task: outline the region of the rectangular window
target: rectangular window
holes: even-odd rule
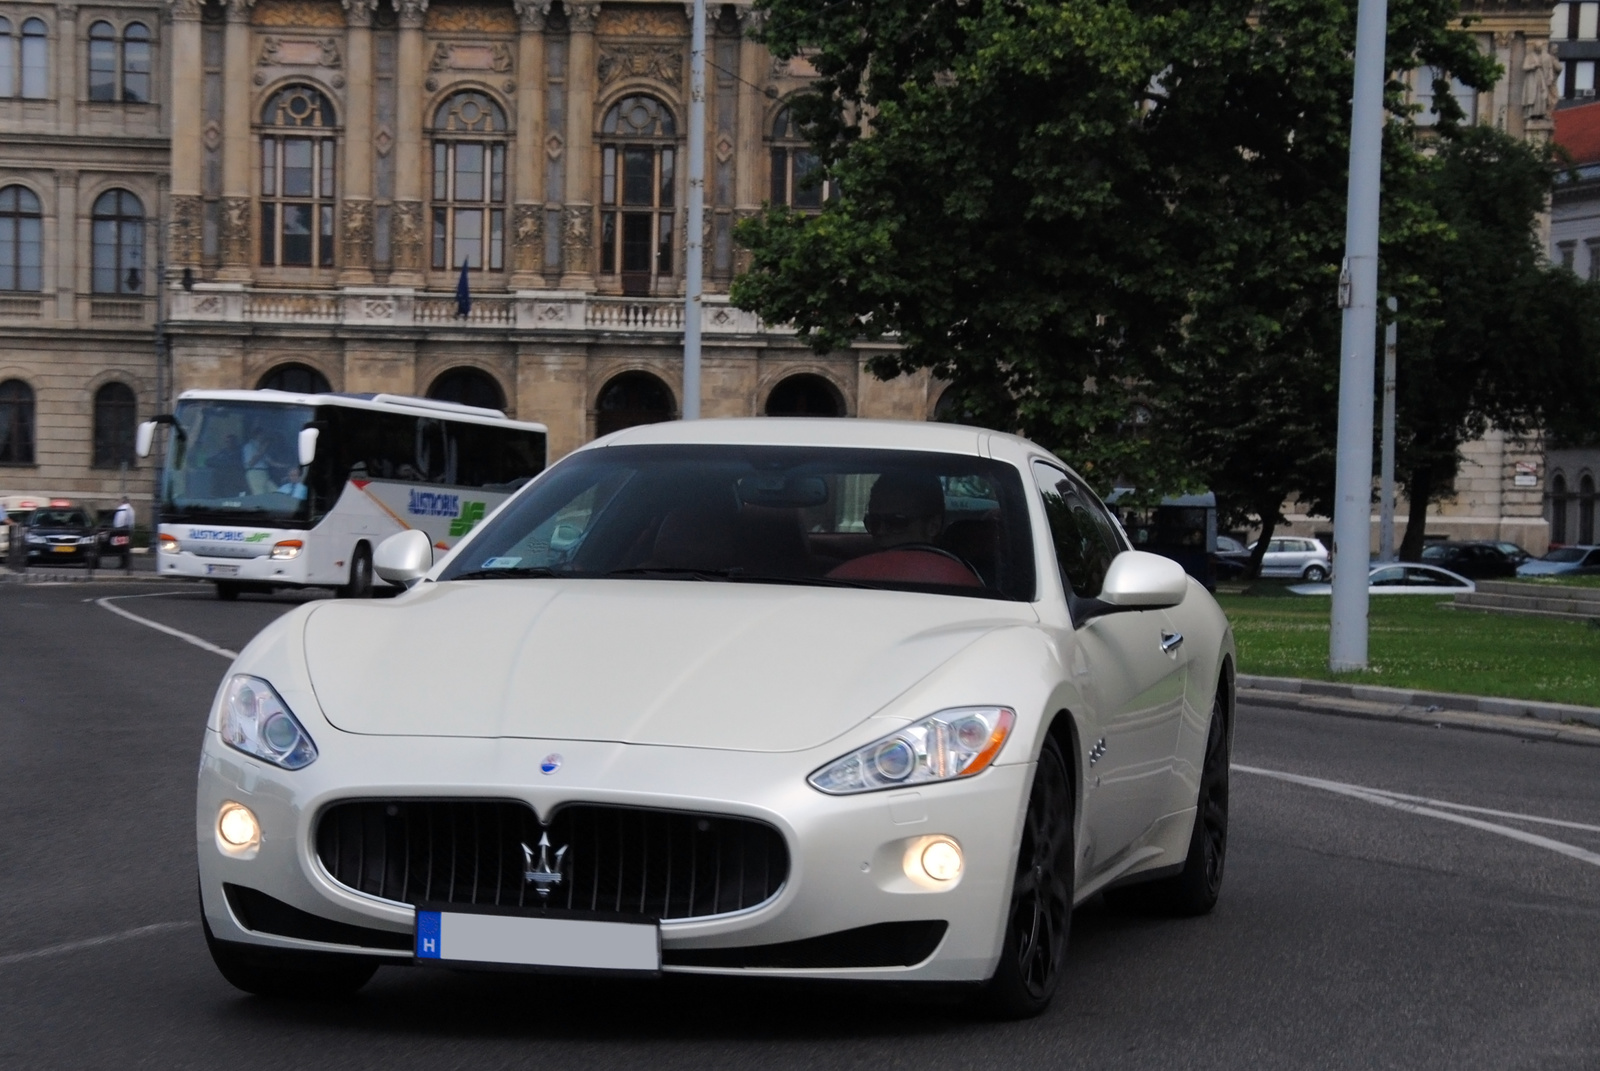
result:
[[[309,197],[313,195],[313,143],[310,139],[288,138],[282,144],[283,171],[282,178],[282,192],[284,196],[297,197]]]
[[[18,221],[14,219],[0,219],[0,291],[17,291],[17,266],[15,262],[15,247]]]
[[[660,196],[659,205],[665,208],[674,204],[674,149],[664,147],[661,152]]]
[[[1585,2],[1580,5],[1579,10],[1577,38],[1581,40],[1595,40],[1599,35],[1596,30],[1600,30],[1600,3],[1590,2]]]
[[[623,217],[622,252],[622,272],[627,273],[649,274],[651,270],[653,236],[651,232],[652,216],[648,213],[625,213]]]
[[[471,143],[455,144],[454,201],[482,201],[484,197],[484,145]]]
[[[1600,239],[1590,239],[1585,243],[1587,256],[1587,278],[1591,281],[1600,281]]]
[[[788,153],[786,149],[774,148],[771,152],[771,201],[773,205],[788,204]]]
[[[0,48],[0,97],[9,97],[16,95],[16,77],[15,60],[12,43],[13,39],[8,37]]]
[[[480,210],[456,209],[454,222],[455,226],[452,267],[458,267],[465,263],[470,269],[481,269],[483,265],[483,237],[484,213]]]
[[[276,139],[270,137],[262,139],[262,191],[264,196],[277,196],[277,150]]]
[[[111,101],[115,100],[116,76],[116,41],[107,39],[92,39],[89,43],[89,101]]]
[[[319,142],[318,148],[321,166],[320,171],[320,183],[318,196],[324,198],[330,198],[334,196],[335,188],[335,154],[333,150],[333,143],[330,139]]]
[[[448,178],[448,146],[445,142],[435,143],[434,150],[433,194],[434,200],[445,200],[449,199]]]
[[[276,205],[271,203],[262,203],[261,208],[261,263],[265,266],[275,265],[277,261],[276,239],[277,235],[276,222]]]
[[[450,266],[447,260],[447,210],[442,208],[435,208],[433,212],[432,243],[433,251],[432,256],[434,269],[443,269]]]
[[[1575,95],[1579,97],[1592,97],[1595,93],[1595,60],[1574,62],[1574,87]]]
[[[119,224],[121,232],[119,249],[122,263],[118,264],[120,292],[135,294],[141,293],[143,289],[142,272],[143,258],[144,226],[141,222],[125,221]]]
[[[822,182],[820,168],[816,156],[808,150],[795,150],[793,154],[793,206],[804,208],[820,208],[822,201]]]
[[[334,244],[333,240],[334,220],[334,211],[332,205],[324,205],[319,209],[320,215],[320,239],[318,245],[318,265],[322,267],[332,267],[334,260]]]
[[[488,266],[490,270],[503,270],[504,211],[494,210],[489,213],[490,230]]]
[[[1550,40],[1555,41],[1567,40],[1568,34],[1569,3],[1557,3],[1553,9],[1550,26]]]
[[[146,102],[150,101],[151,53],[150,43],[143,41],[128,41],[124,43],[123,100],[131,102]]]
[[[655,154],[652,149],[640,147],[623,147],[623,182],[622,201],[628,205],[653,205],[654,161]]]
[[[673,224],[674,216],[670,213],[662,213],[659,217],[659,230],[657,252],[657,264],[656,269],[659,275],[665,276],[673,273]]]
[[[312,206],[303,204],[283,204],[281,210],[283,215],[281,264],[288,266],[303,266],[308,267],[312,265]]]
[[[36,292],[42,290],[42,220],[35,218],[24,218],[18,221],[20,225],[19,242],[19,263],[17,267],[18,290]]]
[[[25,35],[22,41],[22,61],[21,94],[24,98],[43,99],[48,96],[48,37]]]
[[[505,146],[501,144],[494,144],[491,150],[490,185],[490,200],[497,203],[503,203],[505,199]]]
[[[117,223],[112,220],[94,220],[92,227],[92,288],[95,293],[105,294],[119,292],[118,267],[115,261]]]
[[[602,203],[606,205],[616,204],[616,148],[606,146],[603,150],[602,161]]]
[[[616,242],[617,214],[613,212],[603,212],[601,218],[601,271],[605,274],[614,274],[616,270]]]

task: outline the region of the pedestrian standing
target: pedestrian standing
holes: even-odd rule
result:
[[[132,531],[135,524],[135,511],[125,493],[112,517],[113,541],[114,546],[119,535],[122,539],[122,568],[126,572],[131,570]]]

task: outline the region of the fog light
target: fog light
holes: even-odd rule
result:
[[[301,540],[284,540],[275,544],[270,555],[271,559],[280,560],[292,559],[300,555],[303,544]]]
[[[258,820],[250,809],[236,802],[226,801],[220,808],[217,823],[217,835],[220,845],[226,850],[233,853],[242,853],[259,845],[260,831]]]
[[[964,863],[963,854],[959,844],[950,836],[941,834],[914,838],[906,843],[902,864],[905,876],[918,886],[929,891],[943,891],[956,887],[962,874]]]
[[[169,554],[175,554],[179,553],[180,545],[176,537],[168,534],[161,534],[159,537],[159,548],[161,552]]]

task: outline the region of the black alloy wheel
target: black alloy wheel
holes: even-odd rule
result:
[[[1181,871],[1169,878],[1107,890],[1106,903],[1116,908],[1181,917],[1193,917],[1210,913],[1219,898],[1226,862],[1231,751],[1223,692],[1219,691],[1214,701],[1203,761],[1195,818],[1187,855]]]
[[[1039,1015],[1048,1005],[1061,979],[1070,927],[1074,890],[1075,806],[1066,765],[1055,739],[1047,737],[1038,760],[1024,821],[1000,961],[993,977],[984,985],[983,997],[989,1011],[998,1018],[1019,1019]]]
[[[349,581],[339,592],[340,597],[364,599],[373,597],[373,568],[371,551],[364,542],[356,547],[351,561]]]

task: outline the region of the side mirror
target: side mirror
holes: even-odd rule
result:
[[[152,449],[154,436],[157,426],[157,421],[147,421],[139,424],[136,434],[135,452],[139,458],[149,458]]]
[[[374,571],[385,581],[408,588],[421,579],[433,565],[433,546],[426,532],[412,528],[389,537],[379,544],[374,554],[373,563]]]
[[[1105,576],[1099,600],[1118,610],[1157,609],[1176,606],[1182,602],[1188,591],[1188,577],[1181,565],[1169,558],[1143,551],[1125,551],[1114,558]]]
[[[319,434],[319,429],[315,427],[307,427],[300,430],[297,443],[299,465],[303,470],[310,465],[315,459]]]

